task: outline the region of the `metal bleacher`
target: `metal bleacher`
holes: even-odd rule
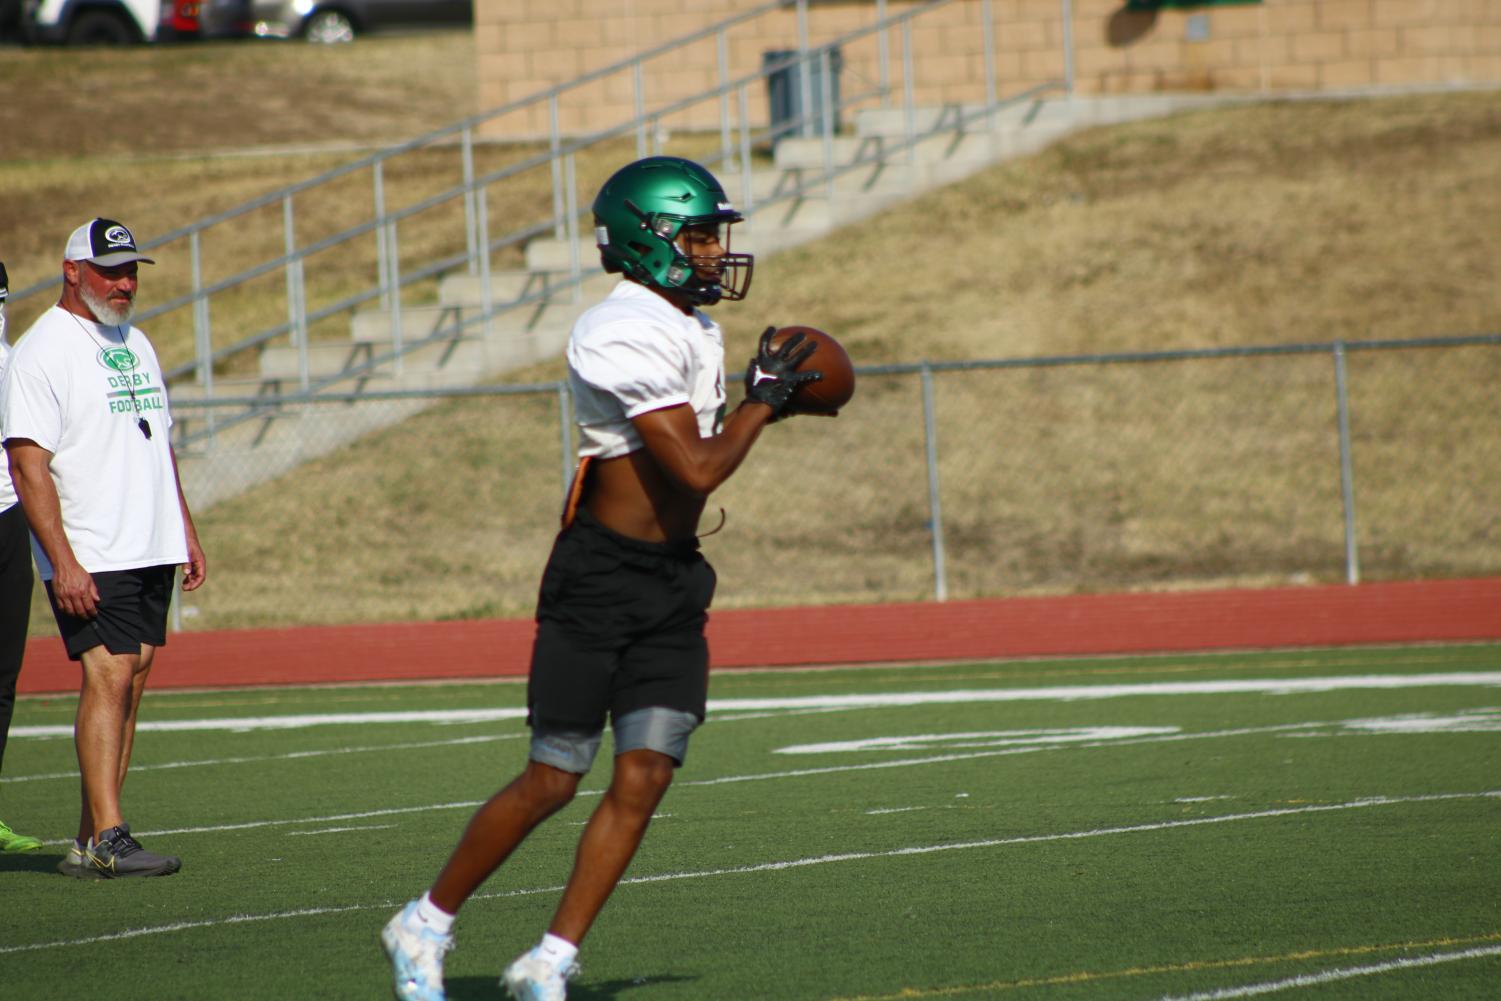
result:
[[[1156,95],[1081,99],[1074,95],[1066,43],[1059,78],[1007,95],[998,79],[991,0],[979,4],[985,75],[983,100],[924,107],[914,97],[926,68],[912,44],[913,32],[958,0],[937,0],[892,13],[878,0],[861,28],[817,38],[806,0],[776,0],[526,98],[377,152],[144,243],[191,264],[185,291],[137,316],[142,326],[191,325],[194,352],[167,372],[176,420],[174,438],[194,506],[209,504],[429,405],[444,395],[558,355],[576,313],[614,280],[598,268],[579,165],[610,150],[640,156],[677,150],[667,144],[689,132],[695,137],[694,156],[721,176],[748,221],[736,233],[736,249],[767,255],[804,243],[1002,159],[1031,152],[1073,129],[1163,113],[1224,97]],[[586,134],[563,134],[559,106],[575,90],[612,81],[633,89],[635,114]],[[728,41],[761,20],[791,14],[797,37],[782,56],[736,77],[727,60]],[[700,93],[653,98],[644,87],[651,67],[691,50],[715,52],[719,82]],[[396,205],[394,178],[418,159],[458,155],[458,181]],[[232,339],[212,321],[249,289],[264,297],[268,288],[286,302],[275,319]],[[515,114],[545,118],[546,132],[487,170],[488,127]],[[309,220],[311,204],[366,200],[358,219],[321,233]],[[368,260],[367,277],[351,285],[321,277],[333,258]],[[797,89],[794,112],[768,118],[760,105],[773,82]],[[835,86],[840,54],[870,52],[871,73]],[[504,203],[509,186],[545,193],[509,210],[499,227],[491,203]],[[386,405],[363,412],[308,405],[321,399],[381,399]],[[256,264],[244,264],[245,246],[267,248]],[[12,300],[46,292],[56,280],[19,291]],[[232,261],[215,257],[222,243],[237,248]]]

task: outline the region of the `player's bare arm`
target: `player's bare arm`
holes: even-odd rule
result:
[[[645,447],[629,454],[593,463],[586,505],[599,522],[624,535],[654,541],[685,539],[695,535],[707,497],[737,469],[773,413],[769,408],[743,405],[730,414],[720,435],[701,437],[693,409],[684,405],[648,412],[632,419]]]
[[[53,590],[59,605],[69,614],[79,618],[94,618],[99,594],[93,578],[78,562],[64,532],[60,502],[50,470],[51,452],[28,438],[11,438],[5,443],[12,480],[26,516],[29,527],[53,566]]]
[[[653,540],[685,539],[697,534],[699,518],[708,496],[737,470],[766,425],[778,417],[799,385],[822,378],[816,370],[797,370],[814,349],[798,336],[775,348],[771,346],[772,327],[759,340],[757,353],[747,368],[745,400],[727,417],[718,435],[702,437],[692,407],[683,405],[646,412],[631,420],[645,447],[629,454],[595,464],[585,503],[591,513],[609,528],[632,537]]]

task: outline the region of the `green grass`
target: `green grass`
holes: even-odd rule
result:
[[[722,674],[713,683],[714,708],[632,868],[586,944],[574,1001],[682,999],[1158,999],[1328,975],[1332,982],[1287,995],[1333,999],[1491,998],[1501,969],[1501,827],[1496,644]],[[391,910],[431,881],[473,808],[524,760],[524,725],[515,717],[479,723],[381,722],[250,730],[246,717],[520,708],[520,684],[152,692],[145,721],[242,720],[235,728],[141,732],[127,798],[128,815],[148,846],[184,857],[180,876],[137,882],[75,883],[53,873],[76,803],[70,740],[27,736],[26,727],[70,725],[72,699],[23,699],[17,710],[0,817],[53,841],[37,856],[0,857],[5,911],[0,947],[7,996],[47,1001],[108,983],[120,999],[378,998],[389,990],[374,935]],[[597,769],[575,803],[542,829],[463,911],[448,966],[450,999],[495,998],[499,968],[542,932],[607,769]],[[1489,671],[1490,683],[1335,688],[1327,691],[1165,692],[1145,687],[1103,698],[1097,686],[1271,682]],[[1130,739],[997,746],[983,734],[1085,727],[1161,728]],[[733,701],[926,694],[931,702],[823,710]],[[792,745],[928,735],[903,747],[778,754]],[[1487,955],[1375,973],[1397,960],[1418,961],[1478,948]],[[1430,724],[1384,733],[1361,721],[1417,717]],[[1435,723],[1466,718],[1467,732]]]

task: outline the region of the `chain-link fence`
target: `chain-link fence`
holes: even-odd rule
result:
[[[1437,340],[862,368],[858,396],[837,420],[800,418],[769,428],[739,473],[714,496],[704,522],[705,550],[721,574],[718,607],[963,598],[1029,594],[1501,574],[1501,423],[1493,388],[1501,382],[1501,335]],[[211,566],[209,585],[181,601],[175,622],[187,630],[528,615],[553,533],[572,453],[566,389],[550,384],[283,404],[179,457]],[[176,405],[179,423],[205,422],[204,403]],[[51,630],[39,598],[34,628]]]

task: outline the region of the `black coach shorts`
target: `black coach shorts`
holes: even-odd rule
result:
[[[126,570],[98,572],[91,575],[100,594],[95,619],[77,618],[63,611],[56,602],[52,580],[44,583],[69,658],[80,661],[84,652],[101,644],[112,654],[139,654],[142,643],[160,648],[166,644],[166,623],[171,590],[175,579],[175,566],[165,565]]]
[[[697,539],[678,543],[653,543],[627,538],[602,526],[582,508],[571,525],[559,533],[542,578],[537,611],[537,628],[528,687],[528,723],[534,728],[598,733],[606,721],[645,707],[663,707],[689,713],[702,722],[706,708],[709,658],[704,630],[716,583],[715,573],[699,551]]]

